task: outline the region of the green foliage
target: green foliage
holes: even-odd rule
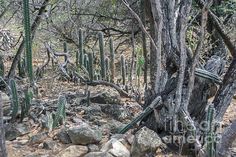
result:
[[[105,61],[104,46],[104,37],[102,32],[99,32],[98,34],[99,40],[99,44],[100,56],[100,60],[101,72],[100,70],[101,74],[102,80],[106,79],[106,74],[105,65]]]
[[[222,1],[220,5],[214,6],[212,8],[217,14],[218,15],[223,16],[231,14],[234,14],[236,10],[236,1],[234,0],[228,0],[226,1]]]
[[[24,20],[24,27],[25,35],[24,39],[25,43],[26,56],[27,66],[27,71],[29,79],[31,84],[33,84],[33,74],[32,57],[32,51],[31,34],[30,18],[29,9],[29,0],[23,0],[23,4]]]
[[[88,69],[90,81],[93,81],[94,77],[93,63],[93,54],[92,53],[88,53]]]
[[[111,75],[110,80],[111,78],[111,82],[114,82],[115,74],[115,56],[114,51],[113,40],[111,37],[109,40],[110,54],[110,69]]]
[[[25,116],[28,116],[31,105],[32,100],[33,96],[33,92],[32,89],[27,89],[24,94],[25,94],[24,101],[22,105],[21,106],[21,121],[23,120]]]
[[[53,120],[53,128],[54,128],[58,126],[63,123],[66,117],[65,108],[67,101],[66,103],[66,99],[65,96],[60,96],[58,100],[57,109],[55,116]]]
[[[80,66],[83,66],[83,61],[84,59],[83,60],[84,56],[83,39],[83,32],[80,28],[79,33],[79,51],[80,53],[79,58],[79,62]]]
[[[10,79],[9,84],[11,92],[11,98],[12,104],[11,102],[12,112],[12,116],[11,114],[12,120],[15,120],[18,112],[19,105],[19,101],[17,91],[16,84],[14,79]]]
[[[124,55],[121,55],[121,68],[122,80],[124,86],[126,83],[126,71],[125,60]]]
[[[0,55],[0,77],[4,78],[4,75],[5,71],[3,59],[2,55]]]
[[[207,115],[207,129],[208,127],[207,132],[207,156],[210,157],[214,157],[215,155],[215,140],[214,142],[215,137],[213,136],[215,136],[214,123],[215,110],[213,105],[209,105]]]

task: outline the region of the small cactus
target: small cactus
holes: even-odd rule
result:
[[[88,71],[89,71],[88,68],[88,55],[86,54],[84,54],[84,62],[83,60],[84,66],[87,70]]]
[[[99,43],[100,57],[100,61],[101,71],[100,70],[101,74],[100,72],[102,79],[102,80],[106,79],[106,74],[105,65],[105,61],[104,46],[104,37],[102,32],[99,32],[98,35],[99,39]]]
[[[90,81],[93,81],[94,76],[93,65],[93,54],[92,53],[88,53],[88,69]]]
[[[25,94],[24,101],[21,107],[21,122],[24,118],[24,117],[28,115],[29,113],[30,108],[31,106],[31,102],[33,97],[33,93],[32,90],[28,89],[25,91]]]
[[[215,155],[215,140],[214,142],[215,137],[213,136],[215,136],[214,123],[215,110],[213,105],[211,105],[213,104],[209,105],[207,115],[207,138],[205,139],[209,139],[205,142],[207,142],[207,153],[208,155],[206,156],[210,157],[214,157]]]
[[[12,109],[12,113],[11,117],[12,115],[12,120],[15,120],[18,112],[19,105],[19,101],[17,91],[16,84],[14,79],[10,79],[9,84],[11,90],[11,94],[12,106],[11,105]]]
[[[80,52],[79,57],[79,62],[80,66],[83,66],[84,50],[83,45],[83,32],[81,28],[79,31],[79,54]]]
[[[121,68],[122,80],[124,86],[126,83],[126,71],[125,60],[124,55],[121,55]]]
[[[105,60],[106,74],[106,80],[109,81],[110,81],[110,67],[109,60],[107,57]]]
[[[115,74],[115,57],[113,44],[113,40],[111,37],[109,41],[110,53],[110,67],[111,77],[110,75],[111,82],[114,82]]]
[[[57,107],[58,107],[54,118],[53,124],[53,128],[57,127],[58,125],[59,127],[59,124],[63,123],[65,119],[66,115],[65,110],[66,102],[67,104],[65,96],[61,96],[58,98],[58,102]]]
[[[5,69],[4,66],[3,57],[4,56],[0,55],[0,77],[4,78]]]

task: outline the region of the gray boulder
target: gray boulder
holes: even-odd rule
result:
[[[69,129],[67,130],[69,131],[67,131],[70,138],[73,144],[80,144],[84,145],[96,143],[100,142],[102,139],[102,135],[101,131],[100,131],[96,129],[91,128],[89,125],[81,125],[77,127],[73,127]]]
[[[151,153],[155,153],[155,152],[159,147],[164,146],[161,139],[157,134],[157,133],[152,130],[151,130],[146,127],[144,127],[141,129],[135,134],[133,142],[131,148],[131,156],[136,157],[142,157],[146,155],[147,154]]]

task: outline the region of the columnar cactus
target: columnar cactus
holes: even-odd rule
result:
[[[23,104],[21,106],[21,122],[24,118],[24,117],[28,115],[29,113],[30,108],[31,106],[31,102],[33,97],[33,93],[32,90],[28,89],[25,91],[25,95]]]
[[[18,72],[20,77],[25,77],[25,58],[23,58],[23,61],[19,60],[18,63]]]
[[[93,63],[93,54],[92,53],[88,53],[88,59],[89,63],[88,61],[89,66],[88,64],[88,69],[90,80],[91,81],[93,81],[94,77]]]
[[[0,55],[0,77],[4,77],[4,73],[5,71],[3,59],[2,55]]]
[[[111,77],[110,75],[111,82],[114,82],[115,74],[115,57],[113,44],[113,40],[111,37],[109,41],[110,53],[110,67]]]
[[[66,103],[66,99],[65,96],[61,96],[58,98],[58,102],[57,107],[58,107],[54,118],[53,124],[53,128],[57,127],[58,125],[59,127],[59,124],[64,122],[66,115],[65,108],[67,101]]]
[[[83,60],[84,65],[83,66],[88,70],[86,71],[90,71],[88,69],[88,61],[89,63],[88,59],[88,55],[86,54],[84,54],[84,62]]]
[[[124,55],[121,55],[121,68],[122,80],[124,86],[126,83],[126,71],[125,60]]]
[[[215,140],[214,142],[215,136],[214,138],[215,134],[214,126],[215,128],[214,123],[215,110],[213,105],[209,105],[207,115],[207,138],[205,139],[209,139],[205,142],[207,142],[207,156],[212,157],[216,156],[215,155]]]
[[[32,57],[32,50],[31,33],[30,19],[29,8],[29,0],[23,0],[23,4],[24,18],[24,23],[25,37],[24,37],[26,53],[27,70],[28,75],[31,85],[33,84],[33,74]]]
[[[105,67],[106,71],[106,80],[109,81],[110,81],[110,63],[109,65],[110,61],[109,63],[109,58],[106,57],[105,61],[105,65],[106,69]]]
[[[83,40],[83,32],[81,28],[79,31],[79,54],[80,52],[79,57],[79,62],[80,66],[83,66],[83,59],[84,55]]]
[[[100,61],[101,71],[100,72],[102,73],[100,73],[103,80],[106,79],[105,61],[104,46],[104,39],[103,34],[104,33],[100,32],[98,34],[99,39],[99,43],[100,55]]]
[[[11,96],[12,106],[11,104],[12,109],[12,113],[11,117],[12,115],[12,120],[15,120],[18,112],[19,105],[19,101],[17,91],[16,84],[14,79],[10,79],[9,84],[11,91]]]

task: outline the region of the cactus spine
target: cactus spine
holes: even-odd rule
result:
[[[84,55],[83,40],[83,32],[81,28],[79,31],[79,54],[80,52],[79,57],[79,62],[80,66],[83,66],[83,59]]]
[[[11,105],[12,109],[12,120],[15,120],[18,112],[19,105],[19,101],[17,91],[15,80],[11,79],[10,78],[9,84],[11,85],[9,85],[11,90],[11,94],[12,106]]]
[[[4,74],[5,70],[4,66],[3,57],[4,56],[0,55],[0,77],[4,78]]]
[[[58,106],[54,119],[53,124],[53,128],[57,127],[58,125],[59,127],[59,124],[63,123],[65,119],[66,115],[65,110],[66,102],[67,104],[65,96],[61,96],[58,98],[58,102],[57,106]]]
[[[115,57],[113,44],[113,40],[111,37],[109,41],[110,53],[110,67],[111,77],[110,75],[111,82],[114,82],[115,74]]]
[[[208,139],[207,142],[207,156],[210,157],[214,157],[215,155],[215,148],[214,133],[214,122],[215,110],[213,105],[212,104],[210,105],[209,106],[207,114],[207,139]]]
[[[126,83],[126,71],[125,60],[124,55],[121,55],[121,68],[122,80],[124,86]]]
[[[23,0],[23,4],[24,20],[24,21],[25,39],[24,37],[25,45],[26,55],[27,67],[27,71],[28,75],[31,85],[33,84],[33,74],[32,57],[32,51],[31,34],[30,18],[29,9],[29,0]]]
[[[106,58],[105,60],[106,74],[106,80],[109,81],[110,81],[110,71],[109,58]]]
[[[100,72],[102,80],[106,79],[106,74],[105,65],[105,61],[104,46],[104,37],[102,32],[99,32],[98,35],[99,39],[99,43],[100,57],[100,62],[101,70]]]
[[[89,66],[88,64],[88,69],[90,81],[93,81],[94,77],[93,66],[93,54],[92,53],[88,53],[88,59],[89,63],[88,61]]]

